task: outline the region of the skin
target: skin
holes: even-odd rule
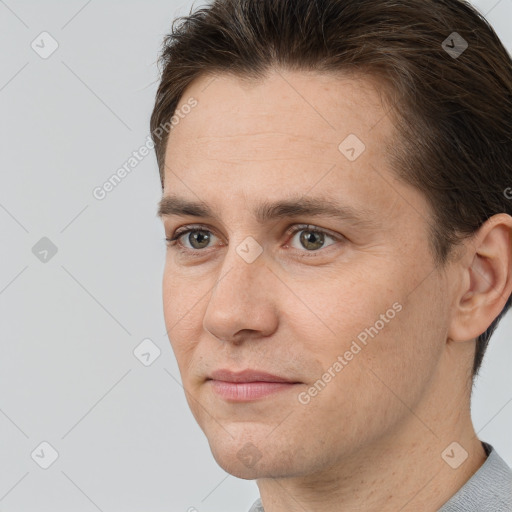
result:
[[[189,233],[180,238],[184,252],[176,245],[168,247],[163,282],[164,318],[191,410],[208,439],[214,458],[225,471],[243,479],[256,479],[266,512],[302,511],[437,511],[485,461],[485,453],[473,429],[470,413],[471,370],[476,338],[500,312],[512,290],[510,240],[512,217],[502,214],[494,216],[441,267],[435,265],[428,238],[431,211],[422,193],[396,179],[386,157],[386,145],[392,141],[393,127],[375,81],[360,77],[274,70],[262,81],[249,82],[232,75],[202,76],[187,88],[177,109],[193,96],[199,104],[172,129],[166,150],[164,196],[171,194],[208,204],[218,213],[214,216],[162,215],[166,238],[185,225],[209,230],[210,240],[205,249],[190,244]],[[231,403],[217,396],[206,381],[212,369],[261,369],[300,382],[290,389],[249,403]],[[310,198],[322,196],[365,212],[366,224],[323,216],[303,216],[258,223],[251,212],[259,202],[286,199],[290,194]],[[402,309],[305,405],[297,397],[310,389],[364,329],[374,325],[397,302]],[[330,231],[314,252],[301,244],[301,233],[285,234],[299,223]],[[337,147],[352,132],[367,146],[355,161],[349,161]],[[440,455],[453,442],[459,442],[469,457],[455,470]],[[247,263],[236,250],[248,236],[254,237],[263,251],[253,263]],[[243,456],[248,451],[257,455],[255,464]]]

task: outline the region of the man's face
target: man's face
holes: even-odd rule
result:
[[[319,472],[368,447],[385,444],[396,432],[426,429],[411,411],[425,411],[433,405],[430,392],[444,348],[450,311],[450,290],[447,274],[435,268],[428,240],[429,208],[422,194],[395,179],[387,162],[385,147],[393,135],[393,126],[375,89],[364,79],[274,70],[263,82],[249,83],[228,75],[200,78],[187,89],[177,110],[193,96],[199,103],[171,131],[167,148],[164,197],[171,195],[207,206],[213,214],[198,216],[189,213],[163,215],[166,237],[171,238],[177,229],[188,226],[197,230],[183,235],[167,252],[163,286],[165,320],[191,411],[208,438],[215,460],[227,471],[242,478],[295,476]],[[233,398],[240,384],[223,385],[208,378],[218,369],[263,371],[295,382],[279,386],[260,385],[263,395],[254,394],[257,385],[246,385],[252,395]],[[339,216],[280,210],[281,215],[257,219],[258,205],[294,201],[303,206],[317,201],[347,210]]]

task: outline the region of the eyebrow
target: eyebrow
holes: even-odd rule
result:
[[[329,198],[321,197],[306,197],[299,196],[273,202],[265,201],[259,204],[252,212],[258,223],[263,224],[273,220],[303,216],[311,216],[316,217],[321,216],[345,220],[361,227],[376,229],[380,225],[373,218],[372,212],[367,209],[357,209],[347,205],[341,205]],[[173,215],[180,216],[188,216],[208,218],[214,218],[219,217],[215,209],[203,202],[193,201],[174,195],[163,196],[158,205],[158,210],[157,214],[160,218]]]

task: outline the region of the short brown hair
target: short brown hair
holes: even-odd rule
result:
[[[502,212],[512,214],[511,201],[505,192],[511,185],[512,153],[512,60],[492,27],[468,2],[460,0],[216,0],[211,5],[174,20],[170,34],[165,37],[159,62],[162,73],[150,124],[163,189],[165,150],[169,131],[161,129],[171,118],[183,93],[193,80],[206,74],[227,73],[260,80],[272,67],[306,71],[355,73],[379,79],[395,120],[396,140],[387,150],[397,176],[423,193],[432,209],[431,238],[432,253],[437,264],[445,263],[456,245],[476,231],[490,216]],[[472,376],[478,373],[490,336],[511,304],[510,296],[503,310],[477,341]],[[458,56],[450,48],[463,50]],[[460,41],[469,44],[465,50]]]

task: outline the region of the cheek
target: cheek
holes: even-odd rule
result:
[[[437,283],[424,283],[411,295],[411,280],[403,271],[390,264],[384,269],[372,269],[367,265],[364,271],[345,273],[341,270],[335,279],[317,281],[318,285],[308,294],[303,296],[306,306],[297,302],[284,305],[288,315],[289,328],[296,332],[297,339],[301,341],[301,350],[312,364],[308,375],[313,383],[329,370],[337,376],[329,381],[338,383],[328,385],[334,394],[333,400],[351,403],[350,396],[365,396],[363,401],[376,407],[395,401],[393,391],[404,399],[415,400],[435,369],[440,353],[443,324],[440,316],[443,306]],[[354,411],[360,410],[361,404],[354,403]]]
[[[437,303],[430,293],[417,290],[415,295],[407,296],[407,292],[393,294],[376,310],[364,328],[351,338],[362,349],[349,361],[350,371],[346,373],[343,384],[344,392],[360,398],[354,400],[347,398],[353,413],[361,418],[367,418],[369,429],[374,418],[379,418],[384,423],[390,425],[400,417],[410,415],[410,409],[415,410],[426,392],[435,372],[442,352],[444,327],[442,315],[442,297],[437,297]],[[389,308],[392,299],[398,299],[392,304],[396,307]]]
[[[192,326],[191,318],[197,315],[197,311],[202,305],[201,299],[205,300],[205,296],[212,285],[204,279],[198,277],[192,273],[180,272],[177,266],[169,261],[169,255],[164,270],[162,285],[162,293],[164,314],[167,330],[172,329],[171,334],[174,330],[178,330],[184,325]]]
[[[360,313],[356,314],[344,309],[333,329],[338,335],[337,339],[317,339],[317,346],[307,345],[305,352],[316,367],[306,390],[310,395],[307,405],[302,406],[311,431],[321,433],[323,441],[334,449],[360,446],[377,436],[394,429],[396,424],[407,419],[416,408],[436,366],[438,352],[431,332],[422,337],[421,328],[428,323],[418,306],[406,301],[401,310],[390,308],[389,299],[383,298],[382,307],[376,307],[369,315]],[[378,322],[381,311],[389,316],[389,322],[382,324]]]
[[[288,315],[290,327],[300,326],[301,333],[300,339],[320,354],[324,353],[330,359],[349,350],[353,341],[359,338],[363,341],[369,337],[368,330],[375,332],[375,323],[379,332],[387,330],[388,326],[398,314],[393,306],[400,294],[389,281],[391,273],[388,266],[387,273],[379,269],[373,269],[368,265],[361,265],[360,268],[339,268],[308,282],[294,282],[289,285],[294,290],[307,290],[307,292],[297,293],[299,300],[292,296],[286,303],[280,305],[281,314]],[[385,315],[384,322],[380,319],[380,315]],[[329,363],[328,358],[323,363]]]
[[[202,308],[204,304],[201,299],[206,300],[207,292],[209,288],[205,285],[198,284],[197,280],[187,279],[166,268],[163,280],[162,290],[164,318],[168,337],[175,355],[181,372],[183,372],[191,358],[201,336],[202,326]]]

